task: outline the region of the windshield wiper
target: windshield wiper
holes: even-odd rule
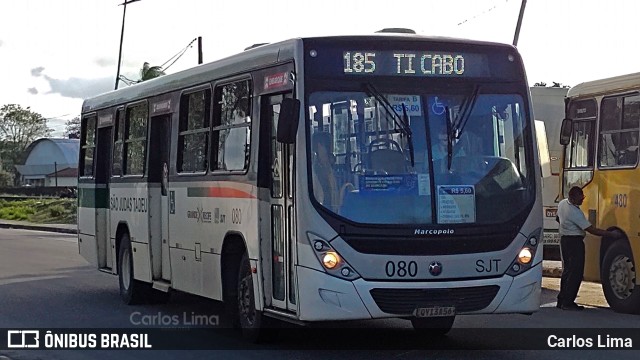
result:
[[[453,145],[452,128],[453,130],[452,122],[451,109],[447,106],[445,106],[446,122],[447,144],[447,170],[450,171],[451,169],[453,150]]]
[[[412,137],[412,132],[409,125],[408,117],[404,103],[402,103],[403,109],[403,117],[401,118],[386,98],[370,83],[366,83],[365,86],[367,94],[372,95],[378,102],[383,104],[383,108],[388,115],[392,118],[396,126],[400,129],[401,133],[406,134],[409,148],[412,167],[415,166],[413,146]]]
[[[460,137],[467,123],[478,96],[480,86],[475,85],[472,92],[463,102],[460,110],[456,115],[456,119],[452,120],[451,111],[449,107],[445,107],[447,127],[447,158],[448,170],[451,171],[451,166],[453,154],[453,141],[454,139],[458,140]]]
[[[410,128],[409,119],[408,115],[407,114],[406,107],[404,103],[402,103],[403,115],[402,119],[405,126],[405,130],[407,134],[407,138],[410,156],[411,164],[412,168],[415,167],[414,152],[414,148],[412,138],[412,132]]]
[[[454,123],[452,129],[453,133],[451,135],[454,139],[459,139],[469,118],[478,96],[479,88],[481,88],[477,85],[475,85],[472,92],[469,97],[466,98],[462,105],[462,108],[458,114],[457,119]]]

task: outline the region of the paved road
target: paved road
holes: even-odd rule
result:
[[[120,303],[116,277],[93,270],[78,254],[76,236],[27,230],[0,229],[0,328],[135,328],[142,317],[198,315],[217,316],[221,311],[220,303],[184,294],[175,294],[169,304],[161,305],[124,306]],[[470,352],[420,349],[422,340],[409,331],[410,324],[407,320],[393,320],[327,325],[327,332],[291,333],[292,339],[279,338],[272,343],[264,345],[246,344],[234,334],[213,332],[204,335],[212,348],[227,349],[212,351],[54,351],[5,351],[0,354],[13,359],[109,359],[117,357],[123,359],[144,359],[259,358],[322,358],[340,356],[359,359],[378,359],[394,357],[404,359],[425,358],[453,359],[471,357],[480,359],[507,358],[529,359],[554,358],[598,359],[605,355],[600,351],[506,351],[484,350]],[[640,326],[640,317],[617,314],[605,307],[591,307],[583,312],[564,312],[555,308],[557,279],[545,279],[542,310],[530,316],[522,315],[464,316],[458,318],[450,335],[442,340],[433,340],[454,348],[483,348],[482,344],[488,343],[498,347],[508,336],[509,330],[494,332],[490,328],[615,328]],[[349,347],[349,337],[358,334],[358,329],[373,328],[380,330],[372,339],[364,340],[360,337],[354,347],[361,350],[353,351],[334,348]],[[407,345],[384,351],[369,350],[384,342]],[[611,351],[616,359],[637,358],[638,353],[626,351]],[[585,294],[582,303],[591,303],[596,295]],[[317,349],[310,352],[300,347]],[[356,327],[350,331],[345,327]]]

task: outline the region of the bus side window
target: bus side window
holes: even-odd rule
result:
[[[125,162],[123,169],[125,175],[144,175],[147,143],[148,108],[146,102],[128,107],[126,113],[126,125],[124,145],[124,150]]]
[[[214,112],[210,165],[213,171],[243,171],[248,168],[250,151],[251,107],[251,80],[241,80],[219,86],[215,89]]]
[[[208,143],[209,134],[210,114],[209,107],[211,95],[210,89],[185,94],[181,96],[180,111],[180,116],[178,140],[178,149],[177,170],[179,173],[188,172],[203,172],[207,170]]]

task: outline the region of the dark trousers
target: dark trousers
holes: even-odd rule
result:
[[[560,242],[562,258],[562,273],[560,287],[560,291],[558,295],[558,305],[567,305],[573,303],[576,298],[583,278],[585,258],[585,249],[583,240],[584,236],[562,236]]]

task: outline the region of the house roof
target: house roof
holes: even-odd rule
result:
[[[66,168],[56,172],[46,175],[49,177],[67,177],[74,178],[78,176],[78,169],[76,168]]]
[[[24,155],[24,159],[27,159],[32,150],[40,143],[46,141],[51,142],[60,149],[65,159],[67,164],[77,164],[78,160],[79,149],[80,141],[79,139],[55,138],[41,138],[31,143],[25,150]]]
[[[23,176],[33,177],[41,176],[43,177],[68,168],[77,168],[80,144],[79,139],[53,138],[42,138],[33,142],[27,147],[23,153],[23,163],[15,165],[18,172]],[[40,153],[31,155],[35,151]],[[41,148],[37,145],[43,145]],[[42,155],[46,152],[46,156]]]

